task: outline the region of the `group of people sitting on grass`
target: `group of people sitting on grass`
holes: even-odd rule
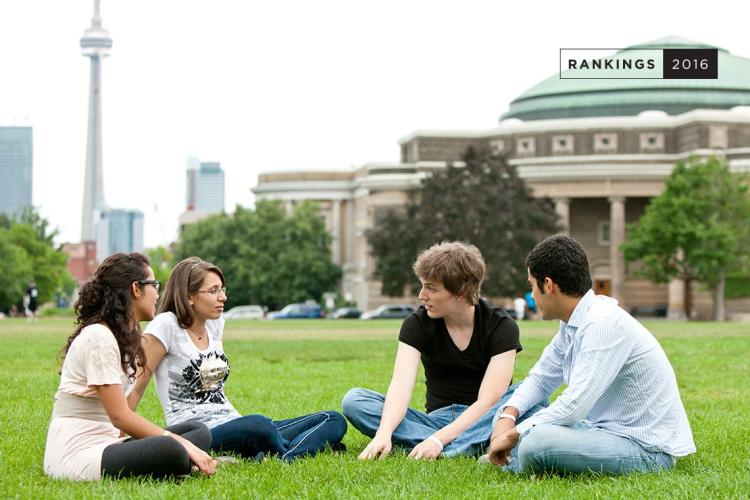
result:
[[[217,266],[194,257],[179,262],[172,271],[157,310],[160,286],[146,257],[138,253],[116,254],[104,260],[91,281],[82,286],[76,306],[77,327],[61,352],[64,358],[47,438],[43,469],[51,477],[78,480],[143,476],[156,478],[215,473],[217,463],[238,456],[257,461],[273,456],[287,462],[329,450],[334,452],[347,450],[342,441],[349,423],[373,440],[357,455],[360,460],[386,457],[395,445],[416,460],[472,456],[512,473],[654,472],[673,468],[678,458],[696,451],[672,366],[653,335],[609,297],[594,295],[587,257],[580,245],[567,235],[554,235],[537,244],[526,259],[529,286],[542,319],[560,321],[558,331],[524,381],[512,383],[516,354],[522,349],[517,325],[507,312],[479,296],[486,269],[480,250],[461,241],[437,244],[419,254],[413,268],[421,284],[419,298],[423,305],[402,323],[391,382],[385,395],[365,388],[350,389],[342,399],[343,414],[330,410],[279,420],[261,415],[241,415],[225,396],[224,387],[231,369],[222,344],[224,304],[227,298],[224,275]],[[165,430],[135,412],[152,376],[168,425]],[[426,380],[426,413],[409,407],[421,360]],[[564,384],[565,388],[552,403],[549,397]]]

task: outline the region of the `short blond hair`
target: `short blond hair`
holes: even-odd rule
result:
[[[441,242],[419,253],[413,267],[414,271],[418,278],[438,281],[450,292],[455,295],[465,295],[467,301],[471,304],[478,304],[480,289],[485,276],[486,266],[480,251],[476,246],[465,242]]]

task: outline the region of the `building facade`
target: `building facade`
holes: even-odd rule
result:
[[[721,155],[727,159],[733,172],[750,172],[750,60],[719,49],[719,80],[565,80],[556,75],[531,88],[512,102],[497,127],[478,131],[417,130],[400,141],[400,162],[368,164],[349,171],[266,172],[260,175],[257,187],[253,189],[258,199],[279,199],[290,205],[302,199],[318,200],[334,241],[333,259],[343,267],[342,293],[363,308],[407,300],[416,303],[416,297],[382,297],[379,283],[371,278],[374,267],[365,233],[380,211],[406,203],[409,191],[419,186],[422,178],[450,163],[459,164],[468,146],[485,148],[508,159],[536,195],[552,198],[564,229],[583,245],[589,256],[596,291],[617,298],[625,308],[668,308],[672,317],[684,317],[683,286],[678,280],[668,285],[655,285],[634,275],[636,265],[626,266],[619,246],[625,241],[627,225],[639,220],[651,198],[660,194],[676,162],[694,156]],[[708,47],[704,45],[672,37],[634,47],[647,48]],[[708,317],[712,306],[708,293],[697,293],[693,316]],[[729,301],[728,314],[743,312],[750,305],[742,301]]]
[[[96,251],[96,241],[85,241],[80,243],[66,243],[62,245],[62,251],[68,254],[67,269],[75,281],[79,284],[83,283],[92,279],[97,268]]]
[[[32,206],[33,166],[33,143],[31,127],[22,127],[10,126],[8,127],[0,127],[0,213],[9,217],[13,216],[23,209]]]
[[[112,254],[120,252],[128,253],[133,252],[142,252],[144,248],[144,217],[142,212],[137,210],[115,209],[106,209],[101,212],[101,217],[96,225],[97,232],[96,245],[96,257],[99,262]]]
[[[219,162],[201,162],[196,158],[189,158],[187,163],[186,180],[186,211],[179,216],[179,224],[180,228],[211,215],[225,212],[225,174]]]

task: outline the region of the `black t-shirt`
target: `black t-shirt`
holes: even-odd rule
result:
[[[510,350],[522,351],[518,326],[506,311],[489,303],[484,299],[480,299],[475,309],[474,328],[470,343],[464,351],[460,351],[449,335],[444,320],[429,318],[424,305],[404,320],[399,336],[399,341],[411,346],[420,351],[425,371],[427,393],[425,406],[428,412],[453,404],[472,405],[477,399],[480,386],[491,357]]]

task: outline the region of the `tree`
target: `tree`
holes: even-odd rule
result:
[[[172,253],[166,248],[162,246],[153,248],[145,250],[145,252],[149,258],[155,277],[155,279],[161,282],[163,287],[165,286],[171,273]]]
[[[665,283],[677,277],[685,282],[684,305],[689,318],[692,307],[691,284],[695,281],[702,283],[712,290],[715,304],[714,316],[716,320],[724,320],[724,295],[725,283],[728,276],[746,278],[750,275],[750,199],[748,195],[748,179],[731,173],[725,159],[713,156],[703,159],[694,157],[685,162],[679,162],[668,179],[663,193],[651,201],[641,219],[628,227],[628,236],[621,248],[627,262],[640,261],[642,266],[636,273],[658,283]]]
[[[31,267],[28,257],[25,251],[18,247],[8,229],[0,227],[0,273],[3,277],[3,283],[0,289],[0,311],[8,311],[12,305],[16,305],[20,303],[26,289],[27,284],[32,274]]]
[[[331,239],[315,202],[306,202],[298,205],[288,215],[279,201],[259,201],[254,210],[238,207],[233,215],[216,215],[186,227],[175,250],[174,262],[195,255],[212,262],[221,268],[226,277],[228,292],[228,307],[241,304],[263,304],[275,309],[289,303],[314,299],[320,301],[323,293],[334,289],[341,274],[340,268],[332,263],[330,249]]]
[[[55,246],[53,240],[58,232],[49,228],[49,223],[32,208],[24,210],[14,218],[5,221],[4,225],[0,225],[0,271],[4,279],[3,289],[0,293],[0,310],[7,310],[11,305],[20,303],[29,282],[35,281],[39,289],[39,302],[43,303],[53,299],[58,294],[69,295],[74,284],[66,268],[67,255]]]
[[[501,157],[469,147],[464,156],[465,166],[448,165],[423,179],[420,187],[412,195],[406,206],[376,216],[373,227],[367,234],[375,264],[374,277],[382,281],[382,293],[393,296],[403,295],[406,284],[416,284],[411,267],[418,252],[440,241],[459,240],[475,244],[482,252],[487,265],[486,280],[482,290],[488,295],[511,296],[519,294],[528,287],[525,257],[541,237],[557,231],[557,216],[550,200],[545,198],[534,198],[514,168]]]

